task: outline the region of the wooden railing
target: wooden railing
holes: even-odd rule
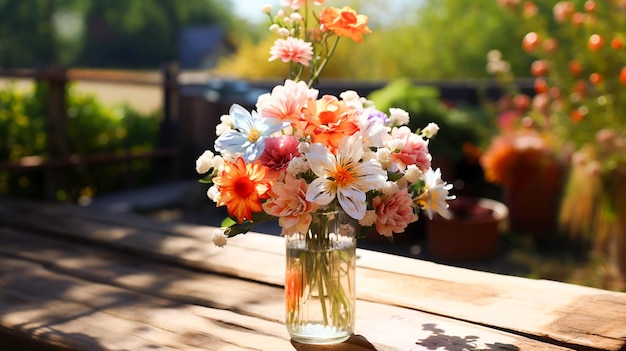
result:
[[[47,116],[46,123],[47,141],[46,156],[27,156],[18,160],[0,161],[0,170],[13,172],[38,171],[43,173],[44,187],[42,198],[53,200],[57,189],[63,187],[64,175],[68,169],[86,166],[127,162],[135,160],[154,160],[161,165],[160,169],[167,169],[167,172],[159,172],[174,178],[178,176],[177,169],[173,165],[178,155],[176,128],[174,124],[178,123],[180,109],[178,75],[178,68],[176,64],[163,65],[161,74],[140,74],[129,72],[94,70],[67,69],[56,67],[32,70],[18,69],[0,69],[0,78],[32,80],[36,82],[44,82],[47,86],[44,104]],[[129,150],[94,154],[75,154],[70,151],[68,137],[66,132],[67,116],[67,88],[70,81],[87,81],[158,86],[163,92],[163,118],[156,145],[153,150],[137,152]]]

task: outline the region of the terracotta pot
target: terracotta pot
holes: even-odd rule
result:
[[[460,196],[449,203],[454,218],[447,220],[437,215],[427,222],[427,245],[429,254],[434,258],[450,261],[479,260],[494,257],[498,251],[499,234],[507,228],[508,208],[502,203],[491,199]],[[465,216],[459,209],[464,208]]]
[[[565,168],[557,163],[527,171],[523,176],[511,183],[503,186],[504,194],[504,202],[509,210],[509,221],[511,230],[525,235],[538,236],[553,234],[557,233],[557,223],[563,184],[565,180]]]

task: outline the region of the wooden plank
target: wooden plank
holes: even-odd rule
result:
[[[173,302],[106,285],[93,283],[52,272],[30,262],[2,257],[0,261],[0,310],[2,314],[0,322],[3,327],[64,349],[77,350],[162,350],[290,350],[287,334],[283,325],[221,309],[216,309]]]
[[[76,323],[69,321],[76,318],[86,330],[84,334],[98,341],[98,347],[111,344],[105,350],[121,348],[136,340],[132,337],[127,341],[123,336],[125,331],[133,336],[135,328],[157,328],[161,330],[178,331],[197,330],[185,334],[228,345],[243,337],[256,345],[254,349],[273,350],[291,349],[282,320],[284,316],[283,288],[214,274],[174,267],[128,255],[105,250],[101,248],[30,235],[3,227],[0,232],[0,315],[9,317],[0,321],[5,328],[16,328],[25,318],[38,327],[27,329],[39,338],[42,334],[38,322],[43,321],[56,327],[45,336],[55,335],[58,343],[66,342],[73,346]],[[324,349],[331,350],[432,350],[434,346],[486,348],[497,350],[566,350],[560,347],[511,334],[408,309],[358,300],[357,334],[346,343]],[[206,320],[228,326],[227,331],[214,332],[213,324],[208,331]],[[170,342],[170,335],[162,333],[151,337],[161,345]],[[2,294],[27,300],[19,303],[12,299],[9,307],[2,304]],[[249,330],[247,335],[230,332],[231,328]],[[297,350],[309,350],[310,346],[294,344]],[[182,350],[192,349],[185,342],[183,346],[173,343]],[[117,322],[115,330],[101,328]],[[123,320],[119,322],[108,321],[112,315]],[[93,345],[81,345],[81,350],[90,350]],[[15,307],[21,312],[28,309],[27,315],[14,312]],[[280,339],[278,346],[273,343],[276,338]],[[19,258],[7,258],[8,254]],[[106,312],[106,318],[98,314]]]
[[[391,301],[398,305],[524,334],[536,335],[544,340],[601,349],[618,350],[626,345],[626,294],[549,281],[528,279],[469,270],[359,249],[357,294],[359,298],[384,303]],[[91,214],[86,217],[84,211],[73,211],[71,206],[43,206],[25,203],[13,208],[30,213],[38,213],[38,221],[27,220],[16,215],[0,215],[0,221],[106,244],[164,261],[277,285],[281,285],[283,279],[284,255],[282,238],[254,233],[231,239],[227,248],[217,248],[207,241],[211,227],[169,224],[163,226],[175,227],[174,235],[168,234],[168,230],[155,231],[133,226],[125,222],[115,223],[111,215]]]
[[[27,156],[15,161],[0,162],[0,170],[16,170],[48,168],[60,168],[74,166],[94,164],[101,164],[121,162],[143,159],[152,159],[173,158],[177,152],[172,148],[162,148],[148,151],[138,151],[118,152],[102,153],[85,155],[77,154],[68,155],[64,157],[47,158],[40,156]]]

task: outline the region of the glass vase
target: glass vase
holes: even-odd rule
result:
[[[286,325],[293,340],[300,343],[311,344],[335,344],[346,340],[353,334],[355,319],[355,300],[356,228],[357,222],[341,210],[312,213],[312,219],[308,232],[286,236],[286,272],[285,279]]]

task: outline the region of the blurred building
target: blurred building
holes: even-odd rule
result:
[[[228,40],[225,29],[214,26],[194,26],[184,28],[180,31],[178,56],[181,69],[206,69],[216,66],[219,58],[231,54],[235,52],[235,46]]]

